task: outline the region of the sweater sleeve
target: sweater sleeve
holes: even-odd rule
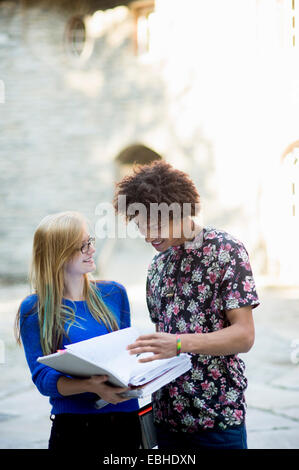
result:
[[[124,286],[120,285],[122,301],[121,301],[120,322],[120,327],[121,329],[126,328],[131,326],[131,323],[130,308],[128,296],[126,290]]]
[[[60,376],[65,375],[47,366],[37,362],[37,358],[44,355],[43,353],[40,341],[40,331],[37,312],[35,306],[37,299],[36,294],[28,297],[21,303],[20,310],[20,325],[21,337],[27,362],[31,372],[33,382],[41,394],[50,397],[63,397],[57,390],[57,382]]]

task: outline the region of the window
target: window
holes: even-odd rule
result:
[[[66,26],[65,35],[65,40],[67,51],[73,58],[84,60],[88,58],[91,54],[93,47],[93,43],[87,32],[87,30],[84,17],[80,16],[71,17]]]
[[[284,37],[284,45],[289,48],[293,48],[297,46],[298,38],[298,26],[299,21],[298,16],[298,0],[285,0],[281,3],[282,9],[283,7],[282,13],[284,17],[284,28],[285,32]]]
[[[134,18],[134,51],[136,56],[140,56],[145,54],[149,52],[150,48],[150,25],[152,18],[153,13],[154,15],[155,4],[155,0],[141,0],[132,2],[129,6]]]
[[[296,45],[296,26],[297,28],[296,21],[296,15],[295,4],[295,0],[292,0],[292,18],[291,22],[292,34],[292,44],[294,48]]]
[[[257,0],[257,6],[256,10],[257,16],[257,38],[259,43],[259,47],[264,47],[266,51],[278,48],[288,49],[298,47],[298,37],[299,21],[298,16],[299,0]]]
[[[299,205],[298,207],[299,199],[299,140],[289,145],[286,149],[283,155],[283,166],[284,172],[286,179],[286,187],[288,198],[288,213],[294,217],[299,215]]]

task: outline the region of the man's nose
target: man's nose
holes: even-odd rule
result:
[[[146,234],[145,237],[145,241],[149,243],[153,242],[154,241],[158,240],[162,237],[161,236],[160,232],[154,229],[149,229]]]

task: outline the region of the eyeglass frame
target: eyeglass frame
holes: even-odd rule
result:
[[[82,254],[87,254],[90,249],[91,245],[95,246],[96,242],[96,238],[94,237],[89,237],[88,241],[81,246],[80,250]],[[84,248],[87,247],[87,249]]]

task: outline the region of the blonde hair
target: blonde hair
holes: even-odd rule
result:
[[[38,297],[36,304],[40,329],[40,338],[43,354],[49,354],[55,352],[61,345],[63,337],[68,335],[69,328],[75,324],[79,325],[74,309],[62,303],[64,288],[64,265],[73,258],[82,244],[83,228],[87,221],[79,212],[67,211],[47,216],[40,222],[34,234],[32,258],[29,277],[31,287]],[[118,325],[113,315],[104,303],[94,280],[90,279],[88,275],[84,273],[84,287],[83,296],[92,315],[98,322],[103,323],[111,331],[119,329]],[[17,333],[17,339],[20,344],[20,308],[19,308],[16,321]],[[65,328],[66,322],[70,322],[66,332]]]

